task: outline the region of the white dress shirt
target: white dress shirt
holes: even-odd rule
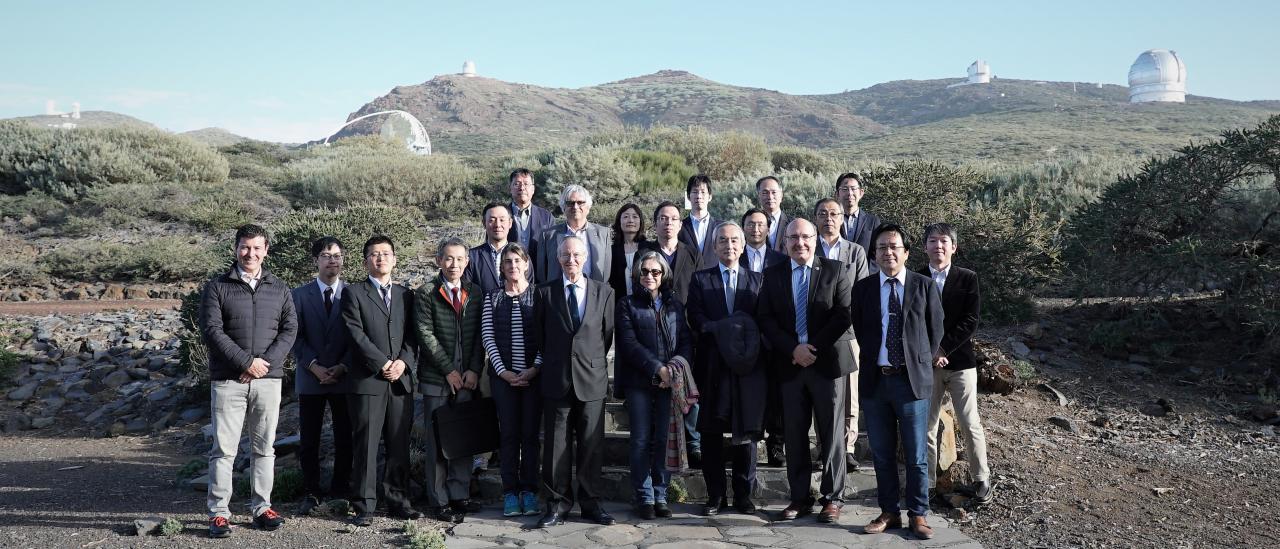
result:
[[[880,285],[881,339],[877,360],[877,366],[891,366],[888,356],[887,345],[887,339],[889,320],[889,302],[890,288],[887,282],[889,278],[884,271],[880,271],[879,276]],[[901,306],[905,290],[905,285],[907,277],[907,271],[904,267],[895,278],[898,280],[897,297]]]
[[[747,254],[748,264],[751,271],[759,273],[764,268],[765,264],[766,251],[768,250],[767,243],[759,248],[747,246],[745,250]]]
[[[707,235],[710,216],[709,212],[700,219],[690,215],[690,219],[692,225],[696,243],[700,252],[703,251],[706,234]]]
[[[568,303],[570,287],[574,288],[577,300],[578,314],[579,318],[585,322],[586,303],[586,291],[585,274],[583,274],[576,283],[570,281],[566,278],[562,276],[562,283],[565,288],[566,292],[565,296],[566,304]]]
[[[949,273],[950,266],[949,264],[940,270],[934,269],[932,265],[929,266],[929,270],[931,274],[931,277],[936,285],[940,296],[944,288],[946,279]]]
[[[325,290],[332,288],[333,289],[332,300],[336,303],[340,298],[345,285],[341,279],[336,279],[334,284],[331,286],[325,284],[322,280],[317,277],[316,282],[320,290],[321,295],[324,295]]]

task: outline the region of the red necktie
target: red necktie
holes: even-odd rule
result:
[[[457,315],[461,317],[463,305],[459,298],[459,289],[455,286],[452,290],[453,301],[452,305]]]

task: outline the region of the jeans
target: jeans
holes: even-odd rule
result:
[[[500,458],[503,493],[514,493],[520,491],[537,492],[540,443],[540,431],[542,416],[542,397],[540,393],[540,377],[534,377],[528,387],[513,387],[499,377],[493,376],[490,386],[497,410],[500,435]]]
[[[672,411],[671,391],[667,389],[651,388],[627,388],[625,400],[630,422],[630,475],[636,503],[667,502],[666,494],[670,479],[666,466],[666,451]]]
[[[915,399],[907,372],[894,375],[880,375],[873,392],[861,394],[862,412],[865,418],[877,482],[878,503],[883,513],[896,513],[900,512],[899,495],[900,485],[897,468],[897,450],[900,441],[903,449],[906,475],[906,505],[909,516],[926,516],[928,512],[928,477],[926,453],[926,423],[929,412],[929,399]]]
[[[684,416],[684,421],[686,436],[687,452],[701,452],[701,433],[697,430],[698,419],[700,411],[700,404],[695,402]]]
[[[207,493],[208,516],[230,518],[229,503],[233,488],[233,467],[243,428],[247,424],[249,428],[251,442],[250,511],[255,517],[271,507],[270,499],[274,478],[274,446],[280,403],[282,383],[280,379],[256,379],[248,383],[241,383],[236,380],[211,381],[211,410],[214,439],[209,455],[210,480]]]

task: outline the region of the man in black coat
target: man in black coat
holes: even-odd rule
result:
[[[412,508],[409,497],[409,440],[414,412],[413,392],[416,351],[412,319],[413,292],[391,280],[396,261],[393,240],[380,234],[369,239],[362,248],[367,278],[346,287],[342,304],[342,314],[355,349],[355,356],[350,373],[352,388],[348,403],[353,425],[353,506],[356,513],[354,524],[365,526],[371,524],[377,501],[377,475],[379,440],[385,444],[386,454],[382,488],[390,516],[410,520],[420,518],[422,514]]]
[[[866,532],[874,534],[902,526],[899,501],[898,448],[901,443],[906,473],[906,501],[911,531],[922,540],[933,536],[925,518],[929,510],[927,492],[926,427],[929,399],[932,393],[934,358],[943,334],[943,313],[936,288],[930,279],[906,268],[910,242],[906,233],[898,225],[881,225],[873,235],[874,248],[880,274],[863,279],[855,285],[852,302],[853,324],[861,351],[860,385],[861,409],[866,422],[877,480],[878,500],[882,513],[864,528]]]
[[[679,234],[679,241],[699,252],[700,260],[697,270],[713,267],[717,262],[714,238],[715,230],[721,222],[711,215],[708,209],[712,199],[711,180],[707,175],[698,174],[690,177],[686,186],[686,198],[691,206],[689,214],[682,222]]]
[[[752,208],[743,214],[741,221],[745,241],[744,250],[740,257],[739,262],[742,268],[753,272],[762,273],[766,269],[789,260],[786,255],[771,248],[768,243],[771,219],[767,213],[757,208]],[[765,423],[766,449],[768,464],[773,467],[782,467],[785,462],[785,453],[783,441],[783,426],[780,397],[778,393],[779,382],[774,378],[773,368],[765,368],[768,379],[768,389],[766,399]],[[761,349],[762,356],[768,354],[768,349]],[[769,358],[761,356],[768,364]]]
[[[767,390],[764,362],[758,358],[750,365],[730,364],[720,352],[716,337],[718,323],[737,313],[755,317],[763,276],[742,267],[739,262],[744,243],[743,230],[732,221],[719,225],[714,234],[714,247],[718,256],[717,266],[694,273],[687,310],[691,326],[697,326],[697,340],[693,374],[700,390],[702,411],[698,426],[704,440],[702,468],[709,497],[703,509],[703,515],[717,515],[726,505],[725,461],[732,462],[732,484],[735,506],[739,512],[750,514],[757,510],[750,493],[755,484],[756,460],[756,441],[763,437],[764,403]],[[729,449],[725,451],[724,436],[727,432],[733,436]]]
[[[531,346],[542,355],[541,391],[544,399],[544,446],[542,479],[548,498],[545,511],[537,526],[544,528],[562,524],[575,501],[571,470],[576,465],[578,488],[576,496],[584,518],[605,525],[613,524],[614,518],[600,505],[602,457],[604,438],[604,404],[608,383],[606,356],[613,341],[615,300],[612,290],[607,284],[584,277],[582,270],[588,255],[586,242],[574,235],[562,238],[558,250],[560,277],[539,285],[535,291]]]
[[[819,522],[835,522],[842,508],[845,477],[844,426],[844,401],[847,384],[845,377],[853,368],[849,329],[849,303],[852,280],[842,262],[816,257],[817,237],[815,226],[807,220],[795,219],[786,229],[785,235],[790,261],[766,269],[757,318],[764,341],[771,349],[772,368],[780,386],[791,502],[781,517],[788,521],[811,513],[814,502],[809,493],[812,466],[808,433],[810,424],[814,424],[820,443],[823,468],[820,490],[822,508],[818,516]]]
[[[556,223],[550,211],[532,202],[536,190],[533,173],[525,168],[517,168],[509,175],[510,194],[512,199],[509,205],[512,222],[506,240],[519,243],[528,250],[543,231]]]
[[[867,267],[872,275],[877,273],[878,269],[871,250],[871,236],[874,231],[881,223],[880,218],[875,214],[860,208],[860,202],[864,195],[866,189],[862,182],[863,177],[856,173],[846,173],[838,176],[835,189],[836,193],[836,199],[841,205],[844,211],[845,217],[842,237],[861,246],[866,251],[867,259]]]
[[[512,219],[508,206],[500,203],[493,202],[486,205],[482,212],[482,221],[485,231],[485,241],[468,250],[468,259],[463,279],[479,286],[483,295],[503,286],[499,265],[499,253],[508,244]],[[531,282],[533,279],[532,270],[529,270],[526,276]]]

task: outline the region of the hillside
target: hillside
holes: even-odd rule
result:
[[[153,124],[128,115],[110,111],[82,111],[80,119],[64,118],[60,116],[40,115],[13,118],[12,120],[21,120],[41,127],[52,126],[60,126],[66,123],[73,123],[80,128],[123,127],[156,128]]]
[[[219,147],[226,146],[249,140],[249,138],[238,135],[224,129],[215,127],[210,127],[181,133],[179,134],[193,139],[214,147]]]

